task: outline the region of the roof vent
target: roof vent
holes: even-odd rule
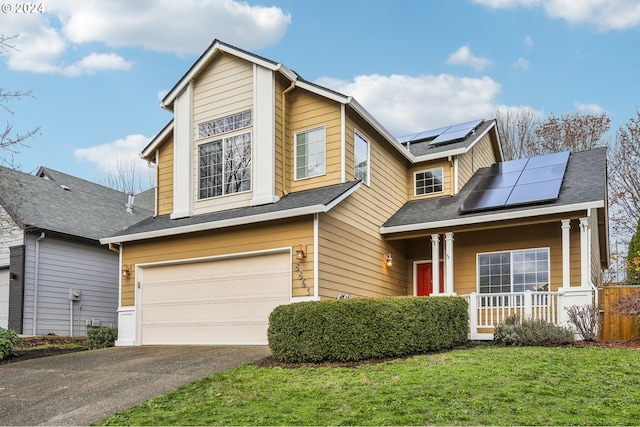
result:
[[[60,184],[60,187],[65,191],[71,191],[71,189],[67,186],[63,184]]]

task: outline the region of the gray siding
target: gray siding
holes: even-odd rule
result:
[[[8,328],[18,333],[22,332],[24,293],[24,260],[25,248],[23,244],[20,246],[15,246],[10,248],[10,273],[15,277],[9,281],[9,289],[8,324]]]
[[[10,252],[9,247],[23,244],[23,235],[21,230],[8,214],[4,207],[0,207],[0,327],[7,329],[10,324],[10,288],[12,281],[9,280]]]
[[[64,336],[70,335],[71,312],[70,301],[70,290],[81,292],[79,299],[73,302],[73,336],[86,336],[86,321],[93,319],[100,321],[100,326],[116,326],[119,276],[118,255],[97,243],[86,243],[60,238],[47,233],[39,244],[39,257],[36,327],[35,334],[54,334]],[[26,334],[33,334],[33,316],[35,273],[36,240],[41,234],[28,234],[26,248],[23,331]]]

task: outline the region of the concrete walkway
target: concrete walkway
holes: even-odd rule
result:
[[[269,347],[263,346],[196,347],[120,347],[80,352],[0,365],[0,425],[86,425],[98,422],[108,416],[136,405],[151,398],[217,372],[260,359],[270,355]]]

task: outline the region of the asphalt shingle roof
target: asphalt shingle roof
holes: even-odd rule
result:
[[[483,176],[487,174],[489,168],[480,168],[457,195],[409,201],[398,210],[382,227],[386,228],[416,224],[425,224],[465,218],[481,217],[498,212],[503,213],[513,213],[516,218],[519,213],[529,210],[533,207],[559,207],[591,202],[603,201],[606,205],[607,165],[605,148],[599,148],[588,151],[575,152],[570,155],[559,195],[555,201],[545,202],[529,205],[514,206],[495,210],[467,213],[462,213],[460,207],[467,197],[471,193]]]
[[[143,193],[134,200],[133,213],[127,212],[128,194],[47,168],[40,168],[36,176],[0,166],[0,203],[25,227],[46,230],[77,237],[95,240],[114,233],[153,215],[154,210],[153,189]]]
[[[494,124],[495,120],[484,120],[473,133],[472,133],[466,138],[459,141],[437,145],[431,145],[431,140],[419,142],[411,142],[409,145],[409,150],[414,156],[419,157],[427,155],[433,155],[440,154],[467,148],[478,139],[478,136],[483,134],[490,126]]]
[[[281,198],[275,203],[263,205],[233,209],[218,212],[196,215],[181,219],[171,219],[169,214],[145,219],[121,232],[117,232],[110,237],[118,237],[142,233],[146,233],[183,227],[244,218],[250,221],[253,216],[282,212],[308,207],[328,205],[341,197],[361,181],[351,181],[346,183],[292,193]]]

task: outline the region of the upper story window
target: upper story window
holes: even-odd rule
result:
[[[295,179],[301,179],[315,176],[324,175],[326,170],[326,147],[325,128],[322,127],[296,133],[295,138]]]
[[[251,132],[225,137],[221,139],[198,145],[199,191],[199,199],[203,199],[237,193],[251,190],[251,167],[252,155]]]
[[[198,124],[198,138],[201,139],[245,128],[252,125],[252,113],[251,110],[239,113],[216,119],[206,122]]]
[[[355,178],[360,180],[367,185],[369,185],[370,165],[369,141],[367,140],[357,132],[355,132],[354,141],[354,172]]]
[[[443,192],[443,168],[436,168],[429,170],[415,172],[414,177],[414,189],[415,187],[414,195],[417,196]]]

